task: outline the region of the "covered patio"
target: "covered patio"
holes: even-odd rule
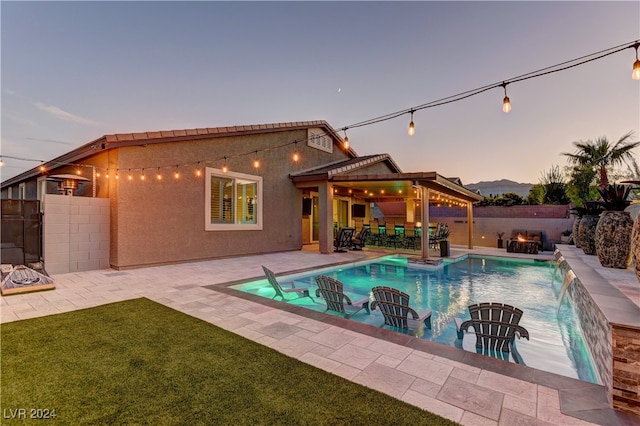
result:
[[[298,189],[316,191],[319,195],[319,252],[324,253],[333,253],[334,223],[334,197],[348,197],[354,201],[379,204],[392,202],[396,203],[401,202],[405,204],[404,222],[418,224],[417,228],[428,229],[429,219],[428,204],[447,204],[467,208],[467,248],[473,248],[473,203],[481,201],[483,196],[464,188],[458,179],[447,179],[436,172],[386,173],[367,173],[364,169],[362,174],[349,174],[355,171],[348,168],[335,166],[334,168],[307,172],[290,176]],[[426,231],[423,231],[424,237],[420,239],[420,253],[422,259],[429,259],[429,239]],[[350,224],[355,223],[350,216]]]

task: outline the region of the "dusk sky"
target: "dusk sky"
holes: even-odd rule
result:
[[[105,134],[315,120],[325,120],[335,129],[495,83],[579,57],[640,39],[640,2],[96,2],[1,2],[1,155],[48,161]],[[507,89],[513,108],[509,114],[502,113],[503,88],[497,88],[466,100],[415,112],[416,135],[408,136],[409,115],[347,131],[351,145],[359,155],[389,153],[404,172],[435,171],[447,177],[461,177],[463,184],[503,178],[533,184],[554,165],[567,165],[561,153],[574,151],[572,142],[605,136],[615,141],[631,130],[640,137],[640,82],[630,79],[635,49],[627,49],[608,57],[558,73],[508,85]],[[20,161],[4,158],[0,179],[4,180],[38,165],[40,161]]]

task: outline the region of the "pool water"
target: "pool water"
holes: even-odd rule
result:
[[[420,338],[455,347],[457,337],[454,318],[469,319],[467,307],[472,304],[483,302],[500,302],[520,308],[525,312],[519,324],[529,331],[530,340],[517,339],[516,346],[525,364],[530,367],[594,383],[599,383],[584,342],[579,324],[570,304],[563,296],[561,278],[555,278],[554,269],[550,262],[489,257],[479,257],[471,255],[456,261],[445,261],[444,266],[435,269],[409,264],[404,257],[390,256],[372,261],[353,264],[347,266],[319,269],[307,274],[278,277],[279,282],[295,281],[296,287],[308,287],[313,297],[316,287],[315,276],[323,274],[337,279],[344,283],[344,291],[353,300],[369,296],[371,288],[380,285],[394,287],[410,295],[410,306],[419,312],[428,309],[432,310],[431,329],[421,328],[418,334]],[[233,286],[233,288],[271,298],[276,294],[265,279]],[[294,293],[288,302],[323,313],[327,307],[322,299],[315,298],[315,303],[308,297],[296,299]],[[353,316],[351,320],[378,326],[384,323],[383,315],[375,309],[369,316],[364,310]],[[465,339],[465,349],[474,351],[475,338]]]

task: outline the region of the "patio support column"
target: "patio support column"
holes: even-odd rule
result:
[[[415,199],[413,198],[406,198],[406,222],[415,222]]]
[[[468,201],[467,204],[467,211],[468,233],[468,248],[471,249],[473,248],[473,206],[472,202]]]
[[[328,254],[333,252],[333,185],[329,181],[324,184],[319,185],[319,249],[321,254]]]
[[[427,187],[421,186],[421,202],[420,206],[421,210],[422,226],[422,236],[421,241],[422,259],[429,259],[429,190]]]

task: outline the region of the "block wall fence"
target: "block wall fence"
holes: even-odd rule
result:
[[[569,205],[526,205],[522,206],[490,206],[473,208],[473,246],[497,247],[498,233],[504,233],[504,247],[506,247],[506,241],[510,238],[512,231],[518,229],[522,230],[539,231],[543,232],[544,249],[552,251],[555,243],[561,243],[562,231],[571,230],[575,217],[569,214]],[[465,208],[430,206],[430,223],[436,222],[447,223],[451,232],[449,240],[452,244],[467,245],[468,226]]]

